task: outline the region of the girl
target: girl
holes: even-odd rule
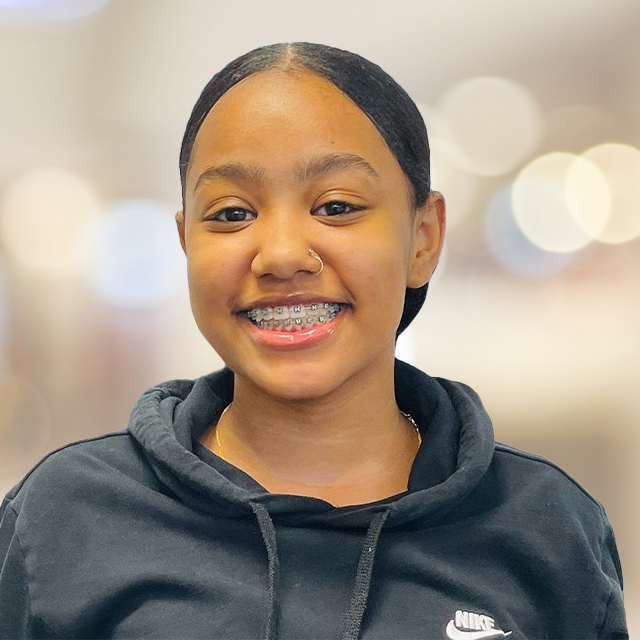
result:
[[[180,241],[187,257],[191,304],[198,327],[227,366],[200,379],[168,381],[145,392],[134,408],[127,430],[69,445],[47,456],[4,500],[0,530],[0,638],[417,638],[450,640],[627,638],[620,566],[613,533],[602,506],[550,462],[494,442],[491,423],[477,395],[464,384],[433,378],[394,357],[396,339],[418,313],[442,248],[446,211],[442,195],[431,190],[427,132],[414,102],[383,70],[357,55],[317,44],[297,43],[263,47],[234,60],[207,84],[188,122],[180,157],[184,207],[176,216]]]

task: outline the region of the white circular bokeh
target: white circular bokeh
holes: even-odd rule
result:
[[[550,252],[544,250],[530,241],[524,234],[516,222],[512,208],[512,191],[513,185],[509,184],[494,195],[487,208],[485,220],[485,232],[490,250],[498,262],[510,272],[533,278],[539,278],[551,276],[561,271],[571,263],[577,257],[577,252],[565,253]]]
[[[537,102],[529,90],[514,81],[497,77],[475,77],[456,84],[445,93],[439,104],[439,112],[444,121],[440,126],[446,132],[445,137],[458,149],[456,159],[462,168],[471,173],[487,176],[503,175],[517,169],[535,150],[540,140],[543,127],[543,122]]]
[[[9,254],[18,261],[33,268],[48,272],[64,270],[76,266],[83,257],[91,240],[99,217],[100,203],[98,196],[91,186],[79,177],[65,170],[54,168],[43,168],[25,174],[11,185],[0,204],[0,234]]]
[[[160,305],[172,297],[186,283],[186,259],[180,246],[173,210],[157,202],[143,199],[128,199],[115,202],[108,207],[96,240],[88,271],[89,281],[96,295],[108,305],[125,308],[142,308]]]
[[[602,242],[615,244],[630,241],[640,236],[640,150],[629,145],[608,143],[596,146],[586,151],[582,156],[586,160],[595,165],[606,180],[611,194],[611,208],[609,217],[606,224],[597,235],[597,239]]]
[[[595,166],[580,156],[557,152],[538,157],[521,170],[514,182],[512,193],[512,207],[518,226],[530,241],[546,251],[561,252],[573,252],[589,244],[604,227],[608,218],[611,200],[607,181]]]

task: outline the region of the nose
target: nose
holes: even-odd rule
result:
[[[310,235],[298,217],[283,216],[277,220],[272,220],[269,225],[265,224],[259,231],[259,249],[252,262],[251,268],[254,274],[258,277],[269,275],[281,280],[291,280],[298,272],[305,272],[316,275],[321,269],[321,261],[312,253],[312,243],[309,239]]]

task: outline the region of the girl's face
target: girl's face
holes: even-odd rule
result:
[[[251,76],[228,91],[209,112],[197,135],[186,180],[185,211],[176,215],[181,243],[187,257],[191,303],[196,322],[206,339],[236,375],[236,382],[251,384],[272,395],[292,399],[322,397],[351,379],[372,380],[366,375],[387,375],[393,364],[396,331],[403,309],[405,287],[421,287],[430,277],[439,256],[444,228],[444,206],[441,195],[434,193],[412,221],[408,181],[391,151],[369,118],[331,83],[311,73],[272,70]],[[332,323],[333,331],[321,333],[322,339],[302,344],[268,345],[242,310],[267,307],[266,299],[280,299],[299,293],[311,299],[348,304]],[[312,247],[324,261],[324,270],[316,276],[320,263],[308,253]]]

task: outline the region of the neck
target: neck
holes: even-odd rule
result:
[[[347,380],[327,396],[294,400],[275,397],[249,383],[245,378],[236,375],[233,402],[218,425],[209,430],[202,438],[203,444],[217,454],[221,453],[217,441],[221,444],[224,459],[245,471],[269,491],[322,498],[335,505],[358,504],[375,501],[406,490],[409,474],[418,446],[418,436],[413,426],[399,410],[394,397],[393,359],[384,375],[369,376],[367,380]]]

